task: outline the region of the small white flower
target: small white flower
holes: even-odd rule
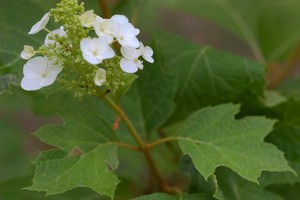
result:
[[[94,29],[96,33],[99,37],[106,37],[108,43],[112,43],[114,38],[115,33],[117,29],[118,24],[112,20],[110,19],[104,19],[98,16],[94,24],[93,25]]]
[[[141,41],[138,49],[130,47],[121,47],[121,54],[122,54],[124,58],[121,59],[120,64],[121,69],[125,72],[130,73],[135,73],[139,69],[143,69],[143,62],[138,58],[141,56],[147,61],[151,63],[155,62],[154,61],[153,57],[152,59],[153,54],[153,50],[148,46],[145,47]]]
[[[26,60],[30,59],[31,57],[35,55],[35,52],[33,47],[28,45],[25,45],[23,51],[21,53],[21,58],[25,59]]]
[[[130,47],[121,47],[121,54],[125,57],[120,60],[120,66],[123,71],[127,73],[135,73],[139,69],[143,69],[143,65],[141,60],[139,60],[139,56],[141,56],[141,52],[137,49]]]
[[[49,39],[49,35],[50,36],[54,37],[56,34],[60,36],[61,37],[66,37],[67,35],[65,31],[64,32],[64,27],[62,26],[58,29],[56,29],[47,34],[46,39],[45,37],[44,44],[46,45],[50,44],[54,44],[55,42],[55,40],[51,39]],[[58,42],[57,45],[59,45]]]
[[[29,32],[27,33],[29,34],[33,34],[37,33],[43,29],[44,29],[47,24],[49,20],[49,12],[45,14],[40,21],[39,21],[35,24],[33,26]]]
[[[135,48],[139,47],[139,42],[137,38],[136,37],[139,33],[140,32],[139,29],[135,28],[131,23],[125,23],[123,24],[119,24],[118,28],[115,35],[116,39],[117,39],[121,46],[127,47],[131,47]]]
[[[54,64],[57,62],[56,59],[49,60],[47,57],[43,57],[39,56],[29,60],[24,66],[23,71],[24,76],[21,82],[21,86],[23,89],[28,91],[37,90],[41,88],[52,84],[56,80],[57,76],[61,71],[64,68],[58,64]]]
[[[129,23],[129,21],[127,17],[123,15],[115,15],[111,17],[111,20],[115,21],[117,23],[122,24]]]
[[[83,26],[86,27],[92,27],[93,23],[95,23],[95,22],[97,15],[93,13],[95,12],[93,10],[89,10],[85,12],[80,16],[80,21]]]
[[[83,56],[86,61],[92,64],[100,64],[105,59],[111,58],[115,56],[115,52],[113,50],[109,45],[107,40],[104,38],[95,38],[91,39],[89,38],[85,38],[81,40],[80,45],[80,46],[82,53]]]
[[[142,42],[140,42],[139,50],[141,54],[141,55],[144,59],[150,63],[153,63],[154,61],[153,57],[152,59],[153,53],[153,52],[152,48],[148,46],[144,46]]]
[[[106,71],[104,69],[100,68],[96,70],[96,75],[95,73],[94,81],[96,85],[101,86],[106,80]]]

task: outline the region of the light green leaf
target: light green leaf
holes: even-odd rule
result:
[[[165,72],[175,72],[178,85],[175,100],[177,107],[174,114],[172,115],[172,119],[183,119],[195,110],[208,105],[213,105],[228,102],[245,102],[254,101],[262,92],[264,84],[264,66],[257,63],[251,60],[213,49],[209,47],[201,47],[174,35],[163,33],[155,35],[155,42],[157,47],[155,53],[161,56],[161,65],[164,66]]]
[[[263,188],[256,184],[246,180],[242,178],[235,173],[229,169],[224,167],[219,167],[216,171],[217,182],[220,190],[221,199],[224,200],[279,200],[283,200],[281,197],[275,194],[265,190]]]
[[[263,117],[247,117],[235,121],[234,116],[239,112],[239,106],[227,104],[213,107],[208,107],[196,112],[188,119],[177,133],[176,136],[179,137],[179,144],[184,154],[190,155],[198,171],[207,179],[215,170],[219,166],[227,166],[244,178],[256,182],[258,178],[263,170],[270,171],[293,171],[287,164],[282,153],[273,145],[263,142],[264,137],[271,131],[275,120],[270,120]]]
[[[74,109],[66,109],[60,112],[65,121],[65,125],[57,126],[50,126],[42,128],[35,133],[42,141],[61,149],[41,153],[35,162],[36,166],[35,175],[33,181],[33,185],[27,188],[31,190],[44,191],[48,194],[57,194],[62,193],[76,187],[88,187],[102,195],[106,195],[113,198],[115,189],[119,181],[113,172],[118,166],[117,151],[116,140],[112,131],[105,121],[94,114],[83,109],[78,108]]]

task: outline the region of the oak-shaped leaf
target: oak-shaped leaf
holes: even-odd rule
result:
[[[116,187],[119,181],[113,171],[118,167],[117,150],[116,140],[111,129],[105,121],[93,113],[80,108],[66,109],[60,112],[62,117],[65,121],[64,125],[51,125],[40,129],[35,133],[42,141],[59,149],[50,150],[41,153],[34,162],[36,166],[35,174],[33,180],[33,185],[27,188],[31,190],[44,191],[48,194],[59,194],[77,187],[88,187],[100,194],[113,198]]]
[[[194,113],[183,125],[176,134],[179,139],[179,144],[184,154],[189,154],[196,168],[206,179],[214,173],[215,169],[219,166],[225,166],[230,168],[244,178],[257,183],[257,179],[263,170],[268,171],[293,171],[289,166],[282,153],[274,146],[263,141],[265,137],[271,130],[275,121],[261,117],[246,117],[242,119],[235,119],[234,117],[239,111],[239,106],[230,104],[226,104],[213,107],[207,107]]]

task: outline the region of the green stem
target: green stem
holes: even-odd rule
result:
[[[167,137],[160,139],[153,142],[149,144],[148,145],[148,146],[151,150],[154,146],[164,143],[174,141],[179,139],[179,137]]]
[[[150,152],[150,147],[149,149],[148,144],[145,143],[138,133],[134,126],[132,122],[128,117],[121,107],[120,107],[108,97],[106,95],[103,99],[122,119],[126,125],[130,133],[135,141],[139,147],[142,153],[144,154],[149,165],[151,170],[159,182],[160,184],[161,189],[164,189],[166,186],[165,181],[160,172]]]

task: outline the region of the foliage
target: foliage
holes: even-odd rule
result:
[[[79,5],[76,0],[49,1],[45,0],[15,0],[0,2],[0,199],[43,199],[56,200],[79,199],[84,200],[91,199],[178,200],[199,200],[270,199],[274,200],[291,199],[299,196],[300,150],[300,117],[299,80],[296,67],[300,52],[299,42],[300,30],[298,9],[300,5],[298,0],[273,1],[269,0],[171,0],[85,1]],[[212,23],[222,31],[228,32],[248,46],[250,51],[249,58],[217,49],[208,44],[197,44],[182,36],[167,32],[160,24],[165,12],[178,16],[171,24],[182,17],[188,16],[199,22],[203,21]],[[62,66],[55,75],[45,75],[57,81],[50,86],[43,85],[39,91],[24,91],[24,77],[29,76],[22,67],[27,63],[20,58],[23,45],[32,45],[34,53],[27,47],[26,56],[37,53],[47,57],[48,67]],[[126,26],[126,34],[119,30],[123,23],[106,21],[117,27],[112,37],[112,44],[105,40],[90,39],[100,36],[94,25],[89,26],[88,21],[96,16],[88,14],[83,24],[84,6],[86,10],[93,9],[97,15],[113,20],[110,15],[124,13],[136,27]],[[29,28],[51,9],[49,16],[55,18],[46,27],[52,30],[64,24],[63,35],[50,35],[49,39],[55,42],[49,45],[44,42],[45,34],[28,35]],[[82,40],[91,43],[104,43],[111,55],[95,50],[93,55],[88,54],[93,45],[84,46]],[[27,116],[28,112],[33,112],[42,119],[46,118],[47,122],[32,128]],[[141,34],[150,47],[142,45],[137,46],[134,38],[137,34],[136,26],[141,30]],[[30,149],[30,145],[38,145],[40,153]],[[122,35],[130,34],[129,40],[124,42]],[[42,142],[33,141],[34,136]],[[208,30],[209,34],[214,35],[213,30]],[[154,53],[152,62],[152,48]]]

